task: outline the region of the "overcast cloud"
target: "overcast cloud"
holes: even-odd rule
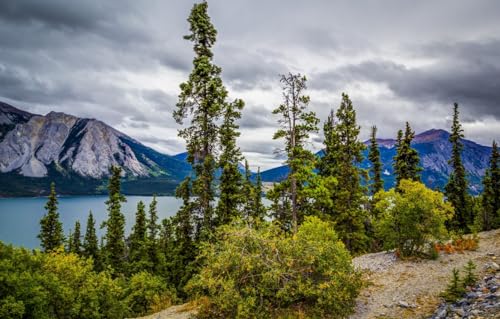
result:
[[[500,138],[500,3],[492,0],[464,1],[408,1],[394,0],[372,1],[281,1],[275,0],[233,1],[209,0],[209,13],[218,31],[214,61],[223,68],[223,78],[232,98],[244,98],[246,105],[241,122],[242,135],[239,142],[253,169],[260,165],[264,169],[279,165],[284,160],[272,153],[281,143],[272,140],[276,119],[270,112],[280,103],[279,73],[298,72],[307,75],[312,108],[323,121],[331,109],[339,106],[341,91],[349,94],[356,108],[363,139],[367,138],[370,126],[378,125],[380,137],[391,138],[408,120],[417,132],[432,128],[449,129],[453,101],[460,104],[466,137],[482,144],[490,145],[492,140]],[[173,154],[184,151],[184,142],[176,136],[178,127],[171,115],[177,99],[179,83],[186,80],[191,68],[192,52],[190,43],[182,39],[189,27],[186,20],[193,1],[134,1],[0,0],[0,100],[41,115],[53,110],[80,116],[97,118],[162,152]],[[320,149],[320,136],[313,138],[312,148]]]

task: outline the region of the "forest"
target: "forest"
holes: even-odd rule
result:
[[[399,258],[438,258],[440,249],[448,239],[500,228],[500,154],[494,140],[489,166],[483,180],[484,192],[476,197],[468,193],[467,178],[461,157],[463,133],[458,103],[449,108],[453,117],[450,140],[454,148],[449,162],[452,172],[444,190],[428,189],[420,180],[420,158],[411,144],[415,134],[409,122],[397,133],[396,154],[393,161],[397,184],[395,188],[384,191],[376,127],[372,126],[368,157],[371,163],[369,171],[359,168],[365,146],[360,139],[355,107],[348,94],[342,93],[340,105],[322,122],[310,109],[306,75],[290,73],[281,75],[282,101],[272,112],[279,118],[279,128],[272,138],[280,141],[290,172],[286,179],[265,190],[258,174],[254,180],[237,143],[240,134],[238,125],[245,103],[240,99],[230,99],[221,77],[222,69],[213,63],[213,48],[218,34],[208,15],[208,3],[202,2],[194,5],[188,19],[190,30],[184,39],[192,43],[194,55],[192,70],[187,80],[180,84],[180,92],[173,117],[181,128],[178,133],[185,141],[193,173],[178,186],[175,194],[184,203],[175,216],[162,220],[157,215],[156,199],[137,205],[135,223],[129,236],[125,236],[125,219],[120,207],[127,199],[121,192],[122,168],[112,166],[108,186],[107,221],[97,226],[91,211],[83,229],[78,221],[69,234],[64,234],[58,211],[57,188],[53,183],[45,208],[47,212],[40,221],[40,250],[30,250],[0,243],[0,318],[125,318],[155,313],[172,305],[188,302],[199,309],[196,318],[346,318],[354,312],[356,298],[365,283],[351,261],[353,257],[372,252],[395,250]],[[324,156],[320,158],[307,148],[311,134],[323,132]],[[96,234],[97,227],[104,229],[105,235],[100,239]],[[270,201],[271,205],[263,205],[264,196]],[[243,175],[238,166],[246,163]]]

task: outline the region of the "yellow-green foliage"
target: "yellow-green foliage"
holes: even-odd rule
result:
[[[264,223],[257,229],[250,228],[241,222],[221,227],[217,233],[218,239],[215,243],[205,245],[201,250],[201,260],[203,264],[200,274],[194,277],[188,284],[187,289],[194,295],[208,297],[209,302],[202,307],[198,316],[202,318],[270,318],[285,317],[292,318],[300,316],[324,318],[345,318],[353,311],[356,297],[361,285],[360,274],[355,271],[351,262],[351,256],[335,233],[331,224],[314,217],[307,217],[295,235],[285,233],[277,226],[270,223]]]
[[[127,295],[126,302],[132,313],[139,314],[145,314],[149,312],[154,312],[151,310],[157,310],[159,304],[160,305],[165,308],[176,302],[176,295],[174,291],[169,290],[164,279],[144,271],[134,274],[131,278],[127,288],[126,295]]]
[[[376,222],[376,226],[377,236],[382,239],[386,248],[397,248],[402,257],[425,255],[425,247],[434,239],[440,239],[447,235],[445,225],[445,221],[449,220],[453,215],[453,209],[451,205],[444,201],[444,197],[442,193],[428,189],[423,183],[407,180],[402,180],[397,191],[393,189],[385,192],[380,192],[375,195],[376,207],[379,218]]]
[[[125,278],[113,278],[109,271],[97,272],[93,270],[92,260],[82,258],[74,254],[68,254],[61,250],[57,250],[49,253],[32,252],[22,248],[15,248],[0,242],[0,318],[62,318],[66,319],[77,318],[81,319],[118,318],[141,315],[160,305],[167,305],[176,300],[175,293],[171,292],[160,278],[143,272],[136,274],[129,281]]]

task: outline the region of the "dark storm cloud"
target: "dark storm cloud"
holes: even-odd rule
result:
[[[421,54],[434,60],[431,64],[418,67],[410,67],[390,61],[379,60],[367,61],[353,65],[342,66],[327,72],[322,72],[314,76],[311,87],[315,89],[326,90],[344,90],[346,85],[361,81],[387,84],[388,88],[400,97],[422,104],[435,102],[439,102],[445,105],[450,105],[454,102],[460,103],[468,113],[476,116],[490,115],[500,119],[500,61],[497,56],[500,52],[500,40],[484,42],[470,42],[430,45],[419,48]]]
[[[473,138],[489,141],[499,132],[484,125],[483,117],[497,126],[500,119],[500,46],[499,1],[414,1],[384,0],[383,4],[371,1],[338,1],[322,0],[313,2],[268,0],[238,1],[209,0],[209,13],[218,31],[218,38],[214,50],[214,62],[223,68],[222,76],[231,98],[244,97],[246,104],[240,124],[242,129],[241,144],[244,151],[268,159],[278,142],[270,140],[277,123],[270,110],[280,101],[279,75],[289,71],[302,73],[308,76],[312,108],[323,121],[332,107],[337,109],[341,91],[349,90],[358,111],[358,119],[363,128],[377,123],[381,135],[392,136],[405,120],[411,119],[419,130],[432,127],[447,128],[446,117],[453,102],[460,102],[463,121],[483,127]],[[134,1],[0,0],[0,97],[27,107],[29,111],[44,113],[55,110],[86,117],[94,117],[116,126],[149,145],[169,150],[182,149],[182,143],[174,134],[178,127],[171,115],[177,101],[179,83],[186,80],[192,65],[192,44],[181,37],[190,31],[186,19],[193,1]],[[367,82],[376,88],[363,88]],[[152,138],[153,134],[168,138]]]

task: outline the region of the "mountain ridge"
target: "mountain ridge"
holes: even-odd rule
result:
[[[191,167],[187,161],[187,152],[171,155],[160,153],[99,120],[90,118],[81,118],[64,113],[51,111],[45,115],[34,114],[16,108],[6,103],[0,102],[0,177],[3,183],[0,187],[0,196],[35,195],[45,195],[51,179],[62,186],[60,190],[62,194],[100,194],[106,192],[106,179],[111,165],[120,165],[124,170],[124,192],[130,194],[172,194],[179,182],[191,173]],[[423,169],[422,180],[428,187],[442,189],[452,169],[447,162],[451,151],[448,132],[441,129],[432,129],[416,135],[412,144],[419,153]],[[481,145],[472,141],[463,139],[464,146],[463,157],[464,165],[468,174],[471,193],[479,193],[482,189],[481,179],[488,164],[491,147]],[[383,164],[382,170],[385,188],[393,187],[395,183],[392,166],[392,159],[395,154],[395,138],[377,139]],[[287,166],[279,166],[261,172],[262,180],[266,182],[276,182],[285,178],[289,171]],[[364,152],[364,159],[359,166],[367,170],[371,164],[367,159],[368,147]],[[240,164],[240,171],[244,172],[244,166]],[[321,149],[316,155],[322,156]],[[364,141],[365,145],[369,146],[369,141]]]
[[[0,188],[0,195],[32,195],[45,194],[49,180],[55,180],[57,184],[62,184],[70,190],[60,189],[61,193],[101,193],[105,191],[105,181],[109,174],[109,168],[114,165],[124,168],[124,191],[128,186],[131,193],[141,193],[148,189],[152,193],[172,193],[175,187],[191,170],[189,166],[171,156],[158,152],[97,119],[81,118],[59,112],[50,112],[43,116],[23,111],[2,102],[0,110],[0,118],[3,124],[0,145],[0,176],[3,182]],[[86,186],[80,190],[70,183]],[[153,186],[161,180],[165,185],[165,189],[160,185]],[[19,190],[10,191],[9,185]],[[28,189],[22,192],[23,185]]]
[[[450,133],[442,129],[430,129],[415,136],[412,145],[417,151],[420,157],[420,165],[423,169],[422,174],[422,181],[430,188],[442,190],[446,184],[452,169],[448,163],[448,160],[451,156],[452,145],[448,140]],[[464,166],[468,175],[469,185],[469,191],[474,194],[479,194],[482,190],[482,178],[489,163],[489,157],[491,153],[491,147],[481,145],[470,140],[462,139],[464,145],[464,149],[462,155]],[[381,156],[384,188],[388,189],[395,186],[395,179],[393,169],[392,160],[396,153],[395,145],[396,139],[377,139]],[[261,172],[263,182],[276,182],[286,178],[289,171],[288,166],[284,165]],[[370,141],[368,140],[363,142],[367,147],[363,152],[363,156],[364,160],[360,163],[359,168],[368,169],[372,166],[368,159],[368,153]],[[316,154],[321,157],[324,151],[320,150]]]

